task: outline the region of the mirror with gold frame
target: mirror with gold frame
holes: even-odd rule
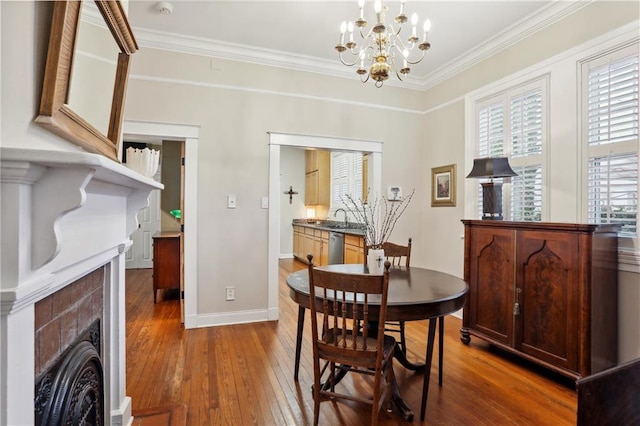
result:
[[[110,1],[96,0],[95,4],[117,46],[118,53],[115,62],[114,82],[104,73],[95,73],[98,79],[103,79],[103,86],[113,87],[108,123],[105,130],[100,130],[88,119],[87,114],[82,115],[69,104],[70,91],[73,78],[72,72],[76,58],[76,47],[82,9],[82,1],[55,1],[39,114],[35,121],[62,137],[82,147],[90,152],[102,154],[118,162],[118,155],[125,94],[128,77],[130,55],[137,51],[138,47],[120,1]],[[89,87],[79,88],[74,86],[74,91],[83,91],[90,97],[93,89]],[[93,85],[100,85],[101,81],[92,81]]]

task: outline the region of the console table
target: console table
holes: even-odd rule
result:
[[[153,235],[153,288],[154,304],[157,301],[156,296],[159,289],[165,290],[168,289],[180,289],[180,244],[181,232],[158,232]]]

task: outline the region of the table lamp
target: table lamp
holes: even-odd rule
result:
[[[490,178],[490,181],[481,183],[483,191],[483,220],[502,220],[502,182],[494,182],[493,178],[498,178],[518,176],[511,168],[506,157],[488,157],[484,158],[475,159],[471,172],[465,177],[470,178]]]

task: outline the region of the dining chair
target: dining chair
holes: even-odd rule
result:
[[[394,243],[388,242],[383,243],[383,247],[386,259],[393,265],[410,267],[412,240],[410,237],[406,246],[400,245]],[[442,386],[443,376],[443,370],[444,316],[437,317],[438,325],[438,352],[439,358],[438,381],[440,386]],[[406,348],[405,325],[405,321],[398,321],[394,322],[386,322],[384,331],[398,333],[400,341],[399,346],[406,357]],[[365,259],[368,251],[370,247],[365,247]]]
[[[383,243],[383,247],[386,260],[388,260],[391,265],[410,267],[410,261],[412,238],[409,238],[406,246],[399,245],[394,243],[388,242]],[[399,346],[405,356],[406,354],[405,321],[388,321],[385,325],[385,331],[388,332],[398,333],[400,339]],[[365,249],[365,260],[370,247],[368,245]]]
[[[384,335],[384,321],[386,314],[390,263],[386,261],[384,275],[353,274],[325,271],[314,266],[312,255],[308,255],[309,265],[309,284],[312,336],[314,383],[312,390],[314,402],[314,425],[318,425],[320,405],[322,400],[337,398],[371,404],[371,425],[377,425],[379,410],[391,397],[393,378],[393,356],[396,343],[394,337]],[[373,397],[349,393],[341,387],[336,390],[336,385],[347,372],[373,376]],[[370,305],[373,301],[379,308],[379,315],[370,315]],[[377,328],[369,327],[370,323],[375,323]],[[356,299],[359,303],[350,303]]]

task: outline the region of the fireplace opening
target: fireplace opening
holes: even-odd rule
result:
[[[101,339],[100,320],[96,319],[65,351],[55,363],[36,380],[34,405],[36,425],[56,426],[61,425],[104,425],[104,382],[100,344]]]

